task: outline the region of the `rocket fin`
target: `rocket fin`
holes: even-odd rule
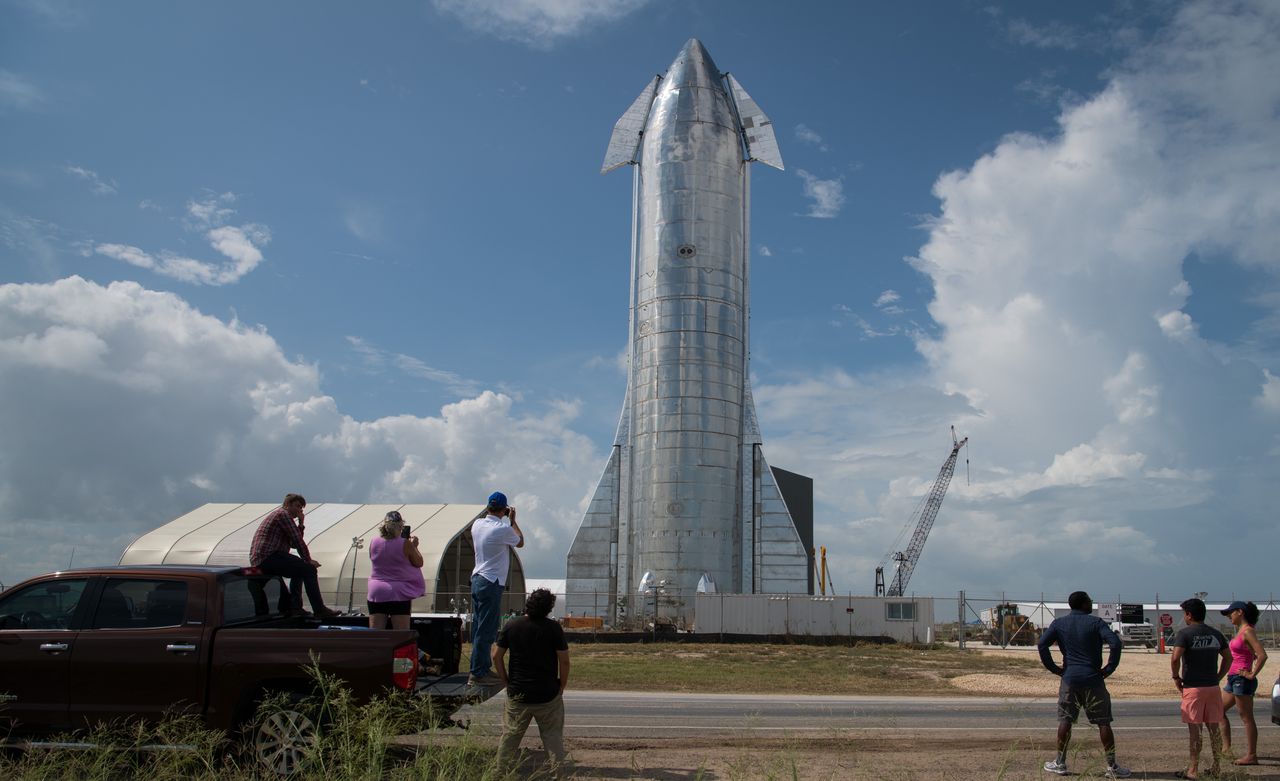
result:
[[[756,503],[753,509],[758,546],[755,584],[757,593],[807,593],[809,559],[777,482],[760,448],[755,446],[755,464],[754,475]]]
[[[750,525],[744,528],[743,562],[750,562],[750,571],[744,571],[742,591],[750,593],[807,593],[809,589],[808,578],[809,558],[787,504],[763,453],[760,432],[750,384],[745,388],[743,453],[744,463],[744,487],[751,492],[743,498],[751,506]]]
[[[661,76],[655,76],[639,95],[630,107],[620,118],[615,125],[601,170],[602,175],[623,165],[637,162],[642,135]]]
[[[615,587],[613,582],[619,530],[621,475],[621,447],[615,445],[611,450],[610,456],[569,550],[567,558],[566,602],[564,609],[575,614],[605,616],[611,613],[611,593]]]
[[[781,170],[785,170],[771,121],[736,79],[730,74],[725,74],[726,78],[736,105],[747,147],[748,158]]]

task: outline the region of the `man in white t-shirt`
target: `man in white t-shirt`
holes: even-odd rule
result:
[[[502,596],[507,580],[510,564],[510,547],[523,547],[524,537],[516,522],[516,509],[508,505],[507,497],[502,492],[495,492],[489,496],[485,515],[473,521],[471,532],[476,563],[471,576],[472,616],[472,643],[469,685],[496,686],[504,682],[491,671],[491,648],[497,635]]]

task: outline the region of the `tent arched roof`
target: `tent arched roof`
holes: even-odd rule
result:
[[[423,556],[426,594],[413,602],[414,612],[467,612],[470,599],[470,576],[475,560],[468,531],[472,521],[485,509],[483,504],[359,504],[315,503],[308,505],[306,515],[306,541],[313,558],[321,563],[318,581],[327,604],[340,609],[364,608],[370,567],[367,546],[388,510],[398,510],[419,540],[419,549]],[[140,537],[126,548],[120,560],[121,565],[182,564],[248,566],[251,540],[262,518],[280,505],[272,503],[208,503]],[[513,552],[503,609],[516,609],[523,603],[524,573],[517,552]]]

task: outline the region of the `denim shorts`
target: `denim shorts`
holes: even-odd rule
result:
[[[1258,686],[1257,678],[1249,679],[1240,674],[1233,674],[1228,676],[1223,690],[1236,696],[1254,696]]]

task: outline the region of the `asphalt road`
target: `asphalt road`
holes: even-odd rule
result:
[[[943,738],[960,733],[1023,733],[1052,731],[1056,722],[1056,700],[1047,699],[1021,699],[934,697],[727,695],[572,691],[566,695],[566,733],[569,737],[672,739],[718,734],[775,736],[784,734],[895,733],[908,732],[923,739],[931,735]],[[1113,706],[1116,732],[1185,732],[1176,699],[1156,700],[1115,700]],[[477,724],[497,724],[505,697],[501,695],[467,713]]]

